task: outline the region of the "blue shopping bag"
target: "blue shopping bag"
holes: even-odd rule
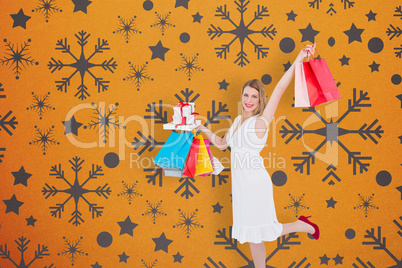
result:
[[[194,135],[192,132],[179,133],[173,131],[161,149],[153,160],[154,164],[162,168],[178,168],[179,170],[183,170],[193,139]]]

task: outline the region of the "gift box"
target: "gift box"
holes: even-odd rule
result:
[[[194,111],[194,103],[190,102],[185,103],[181,102],[180,103],[173,107],[174,111],[174,115],[177,116],[186,117],[191,115]]]
[[[195,119],[195,115],[191,115],[184,117],[176,115],[173,115],[172,120],[173,118],[173,124],[178,124],[183,125],[188,124],[186,125],[196,124]]]

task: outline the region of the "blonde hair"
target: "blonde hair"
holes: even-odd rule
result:
[[[253,79],[246,82],[243,86],[241,94],[241,99],[242,114],[242,118],[244,118],[244,108],[242,103],[242,99],[245,87],[249,86],[250,87],[256,89],[259,93],[259,103],[257,107],[253,112],[253,116],[258,115],[262,115],[265,108],[267,104],[266,96],[266,92],[264,87],[262,83],[257,79]]]

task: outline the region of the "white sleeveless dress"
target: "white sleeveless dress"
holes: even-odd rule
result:
[[[257,138],[255,131],[255,124],[257,116],[250,117],[243,122],[237,132],[233,133],[237,126],[241,121],[241,115],[238,115],[230,128],[227,137],[227,143],[231,148],[231,167],[232,189],[232,199],[233,217],[232,238],[236,238],[241,245],[246,242],[259,243],[265,241],[274,241],[281,235],[283,227],[282,224],[278,222],[274,203],[272,181],[264,165],[263,159],[260,155],[260,152],[266,143],[268,135],[268,130],[262,139]]]

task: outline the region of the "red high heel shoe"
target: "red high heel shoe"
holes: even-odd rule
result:
[[[301,216],[297,219],[307,223],[308,224],[309,224],[314,227],[315,231],[312,235],[314,239],[318,240],[319,238],[319,227],[315,224],[309,221],[308,218],[312,217],[311,216],[305,217],[306,216]]]

